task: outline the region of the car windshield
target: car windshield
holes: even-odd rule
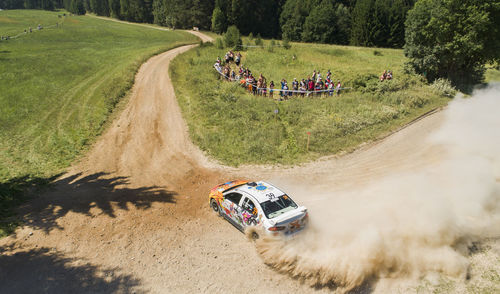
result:
[[[273,218],[289,211],[297,208],[298,207],[290,197],[286,195],[282,195],[282,196],[271,199],[260,204],[265,215],[269,219]]]

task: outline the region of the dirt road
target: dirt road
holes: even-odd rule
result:
[[[253,244],[229,224],[210,212],[207,200],[207,193],[211,187],[226,180],[240,177],[272,180],[286,190],[289,182],[299,185],[332,186],[339,190],[367,183],[395,170],[413,170],[440,157],[440,150],[426,147],[423,140],[442,122],[442,114],[436,113],[379,142],[362,147],[354,153],[325,159],[293,168],[247,166],[236,169],[222,166],[208,159],[191,141],[174,94],[168,71],[169,62],[177,55],[193,47],[183,46],[153,57],[142,66],[138,74],[126,108],[83,160],[71,168],[67,174],[55,182],[53,187],[22,208],[26,224],[12,236],[0,240],[0,293],[108,293],[112,292],[137,293],[256,293],[293,293],[330,292],[329,288],[312,288],[285,275],[278,274],[262,262]],[[314,209],[315,197],[311,196],[296,200]],[[206,40],[205,35],[194,33]]]

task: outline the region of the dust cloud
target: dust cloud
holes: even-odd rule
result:
[[[341,292],[362,287],[381,278],[418,278],[430,273],[441,273],[452,277],[466,279],[468,272],[470,250],[477,242],[500,235],[500,83],[475,92],[471,98],[456,97],[444,111],[446,118],[441,127],[430,135],[428,144],[444,147],[445,152],[440,160],[416,171],[393,174],[366,186],[347,191],[312,191],[308,188],[308,195],[315,195],[317,200],[310,208],[310,227],[292,240],[261,239],[256,243],[257,249],[266,263],[277,270],[317,286],[331,286]]]

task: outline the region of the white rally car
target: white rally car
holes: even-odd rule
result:
[[[222,184],[215,187],[210,191],[209,198],[211,208],[226,219],[241,231],[245,231],[249,227],[254,227],[258,230],[252,230],[251,238],[255,239],[259,238],[259,232],[263,232],[270,235],[291,235],[303,229],[308,221],[308,216],[307,209],[302,206],[298,206],[289,196],[279,189],[268,183],[262,181],[258,182],[251,182],[238,180]]]

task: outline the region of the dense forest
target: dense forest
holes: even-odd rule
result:
[[[51,9],[63,8],[75,14],[93,13],[103,16],[109,16],[128,21],[155,23],[164,26],[179,28],[189,28],[196,26],[205,30],[212,30],[220,33],[225,32],[230,25],[236,25],[243,35],[251,34],[269,38],[284,38],[294,41],[315,42],[335,44],[348,44],[364,46],[403,48],[405,32],[404,25],[408,10],[413,7],[415,0],[252,0],[4,0],[0,5],[4,9]]]

